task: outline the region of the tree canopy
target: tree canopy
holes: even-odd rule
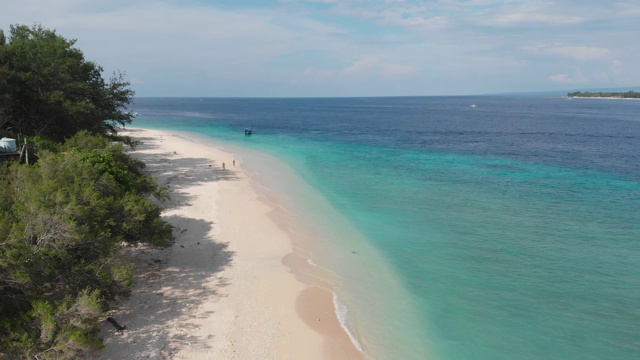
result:
[[[115,133],[116,127],[131,123],[133,115],[125,109],[135,95],[121,73],[114,74],[107,82],[102,77],[103,68],[91,61],[86,61],[82,52],[74,46],[76,40],[69,40],[39,25],[30,27],[23,25],[11,25],[9,37],[0,34],[0,129],[5,135],[42,136],[52,139],[61,140],[70,137],[80,130],[85,130],[98,134],[106,134]]]
[[[585,97],[606,98],[640,98],[640,92],[631,91],[623,92],[583,92],[577,91],[575,92],[571,92],[567,93],[567,97]]]
[[[39,359],[86,358],[90,352],[102,347],[98,326],[112,301],[127,295],[133,282],[132,265],[119,255],[124,246],[141,243],[162,247],[173,244],[172,226],[160,218],[161,209],[150,197],[163,200],[169,196],[145,171],[145,164],[129,156],[121,142],[113,141],[118,126],[130,123],[132,116],[125,108],[134,95],[120,74],[106,82],[101,78],[102,67],[85,60],[81,51],[73,47],[74,42],[38,26],[12,26],[9,38],[0,30],[0,136],[21,135],[28,138],[36,163],[7,162],[0,164],[0,358]]]
[[[159,246],[171,245],[173,228],[160,218],[160,208],[146,198],[154,193],[158,198],[166,197],[165,191],[143,172],[144,164],[126,155],[122,145],[82,131],[52,151],[42,150],[35,166],[14,163],[3,170],[0,187],[0,353],[31,355],[49,349],[50,358],[73,358],[82,352],[101,347],[96,324],[106,309],[108,302],[128,293],[132,280],[131,265],[119,258],[116,253],[121,245],[142,242]]]

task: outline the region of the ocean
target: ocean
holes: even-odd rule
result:
[[[324,270],[334,286],[336,310],[358,347],[375,359],[582,359],[640,359],[640,101],[533,96],[460,96],[450,97],[328,98],[136,98],[132,110],[139,114],[131,126],[181,131],[273,156],[294,172],[296,179],[283,180],[273,173],[272,185],[287,195],[291,214],[304,214],[308,230],[319,245],[309,250],[307,262]],[[244,127],[253,127],[252,136],[243,135]]]

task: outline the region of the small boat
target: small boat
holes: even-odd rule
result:
[[[252,135],[252,128],[250,127],[248,128],[244,128],[244,134],[247,135]]]
[[[470,106],[471,108],[475,108],[478,106],[475,104],[471,104]]]

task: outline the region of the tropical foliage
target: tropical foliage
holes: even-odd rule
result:
[[[0,126],[5,134],[15,136],[19,134],[40,135],[53,139],[62,140],[81,130],[102,134],[115,132],[117,126],[130,123],[133,115],[124,108],[131,100],[134,94],[121,74],[114,74],[108,83],[101,76],[103,69],[93,62],[85,60],[82,52],[74,46],[76,40],[68,40],[52,31],[38,25],[31,27],[18,25],[11,26],[9,38],[0,33]]]
[[[88,357],[89,352],[101,348],[98,327],[112,301],[127,295],[132,284],[132,265],[118,255],[123,246],[140,243],[166,247],[173,242],[171,226],[160,218],[160,207],[149,198],[167,199],[166,191],[145,173],[145,164],[127,155],[125,145],[115,140],[117,126],[131,122],[131,115],[123,109],[130,101],[133,93],[121,79],[106,83],[100,78],[101,67],[84,60],[82,52],[72,47],[73,43],[41,27],[12,26],[9,40],[0,31],[0,134],[4,136],[15,134],[29,139],[36,164],[5,163],[0,166],[0,358],[27,358],[48,359]]]
[[[570,92],[566,95],[569,97],[591,97],[612,98],[640,98],[640,92],[631,91],[623,92],[583,92],[577,91],[575,92]]]
[[[97,322],[103,315],[109,301],[127,294],[132,282],[131,265],[117,256],[120,246],[142,242],[159,246],[171,245],[171,227],[160,218],[160,208],[146,198],[149,194],[163,199],[167,195],[151,178],[143,173],[144,164],[126,155],[122,144],[113,144],[104,137],[81,132],[61,145],[57,152],[45,150],[40,154],[38,163],[33,166],[15,163],[2,169],[0,189],[0,353],[30,355],[47,350],[41,358],[68,358],[100,346],[97,330]]]

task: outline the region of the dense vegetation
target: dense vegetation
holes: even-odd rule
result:
[[[13,134],[41,135],[59,141],[80,130],[88,130],[94,133],[113,133],[116,126],[130,123],[132,114],[121,110],[131,101],[133,94],[124,80],[122,74],[114,74],[108,83],[101,76],[103,69],[95,63],[85,60],[82,51],[73,47],[75,41],[66,39],[40,26],[12,26],[9,41],[0,33],[0,116],[0,128]]]
[[[611,98],[640,98],[640,92],[629,91],[625,92],[583,92],[577,91],[575,92],[570,92],[566,95],[569,97],[590,97]]]
[[[103,320],[111,302],[127,294],[132,284],[132,265],[118,256],[120,249],[130,244],[145,243],[156,246],[169,246],[172,241],[172,227],[160,218],[160,208],[148,198],[166,199],[166,191],[144,172],[144,164],[126,154],[125,145],[115,140],[117,126],[130,123],[132,115],[124,109],[134,95],[119,75],[106,82],[100,76],[102,68],[85,60],[81,51],[72,47],[74,43],[42,27],[12,26],[8,38],[0,30],[0,135],[28,138],[36,164],[5,163],[0,166],[0,358],[26,358],[51,359],[83,357],[102,346],[97,323]]]

